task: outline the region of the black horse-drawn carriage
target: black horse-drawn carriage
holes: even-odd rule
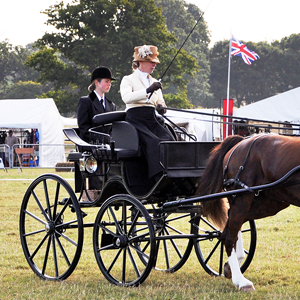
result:
[[[211,275],[222,276],[225,256],[223,244],[220,238],[221,230],[203,215],[202,209],[195,196],[210,151],[218,142],[171,141],[160,143],[160,162],[163,168],[163,174],[158,180],[152,181],[147,178],[146,163],[140,149],[137,131],[133,126],[125,121],[125,112],[111,112],[94,117],[95,127],[89,131],[93,136],[94,144],[88,144],[79,138],[77,129],[65,129],[64,133],[81,151],[69,153],[69,158],[75,165],[75,186],[74,191],[66,180],[55,174],[45,174],[35,179],[30,185],[26,192],[22,203],[20,215],[20,235],[24,254],[32,270],[41,278],[52,280],[62,280],[70,276],[79,261],[83,244],[84,228],[93,227],[93,247],[97,263],[104,276],[113,284],[127,286],[139,285],[146,279],[152,268],[168,272],[174,272],[183,266],[194,248],[199,261],[205,271]],[[244,223],[242,228],[244,260],[241,264],[241,271],[245,272],[253,257],[256,245],[256,230],[254,220]],[[98,176],[101,180],[100,192],[97,198],[87,202],[80,201],[87,188],[86,182],[90,176]],[[84,223],[88,209],[95,209],[99,209],[94,223]],[[109,134],[104,133],[103,127],[109,127]]]

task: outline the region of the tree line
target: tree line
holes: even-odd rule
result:
[[[226,98],[227,90],[228,55],[229,40],[219,41],[209,49],[210,35],[207,24],[202,16],[202,12],[198,7],[183,0],[150,0],[146,2],[142,0],[76,0],[70,5],[62,2],[49,7],[44,12],[48,18],[47,24],[56,29],[56,33],[45,33],[40,39],[25,47],[13,46],[7,40],[0,42],[0,99],[25,98],[54,98],[61,115],[74,114],[79,97],[86,94],[90,76],[94,68],[100,65],[104,65],[112,69],[113,74],[116,79],[108,96],[122,109],[123,104],[119,91],[119,85],[123,76],[131,73],[132,54],[135,46],[146,44],[156,45],[160,53],[159,57],[161,62],[157,67],[153,75],[157,78],[163,77],[164,96],[168,106],[180,108],[203,107],[219,107],[221,99]],[[244,42],[249,48],[259,54],[260,59],[249,66],[239,57],[232,57],[231,66],[230,97],[234,99],[237,106],[257,101],[288,90],[300,86],[300,34],[294,34],[279,41],[254,43],[250,41]],[[179,53],[178,50],[186,39],[184,46]],[[186,40],[193,27],[194,31]]]

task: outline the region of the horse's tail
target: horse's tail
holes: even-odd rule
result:
[[[243,139],[243,137],[236,135],[227,138],[219,145],[214,148],[211,152],[210,156],[207,162],[205,170],[200,182],[199,188],[197,190],[196,195],[202,196],[221,192],[223,188],[223,161],[226,154],[229,150]],[[228,208],[227,201],[224,199],[218,199],[209,201],[202,202],[203,214],[210,219],[217,225],[221,228],[225,226],[228,216],[227,212]]]

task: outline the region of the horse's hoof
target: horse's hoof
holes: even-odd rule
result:
[[[224,274],[225,278],[230,279],[232,278],[232,275],[230,267],[228,262],[227,261],[224,265]]]
[[[253,285],[249,285],[247,286],[242,287],[241,286],[240,291],[246,292],[250,292],[255,291],[255,289]]]

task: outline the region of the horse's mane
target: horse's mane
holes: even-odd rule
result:
[[[227,138],[220,144],[211,151],[209,159],[208,159],[204,173],[200,181],[200,184],[196,192],[196,195],[202,196],[211,194],[221,192],[223,188],[223,161],[225,156],[227,152],[231,149],[238,143],[243,140],[243,137],[235,135]],[[210,217],[215,223],[221,227],[224,226],[227,219],[227,213],[228,207],[225,199],[217,199],[202,203],[203,212],[205,216]]]

